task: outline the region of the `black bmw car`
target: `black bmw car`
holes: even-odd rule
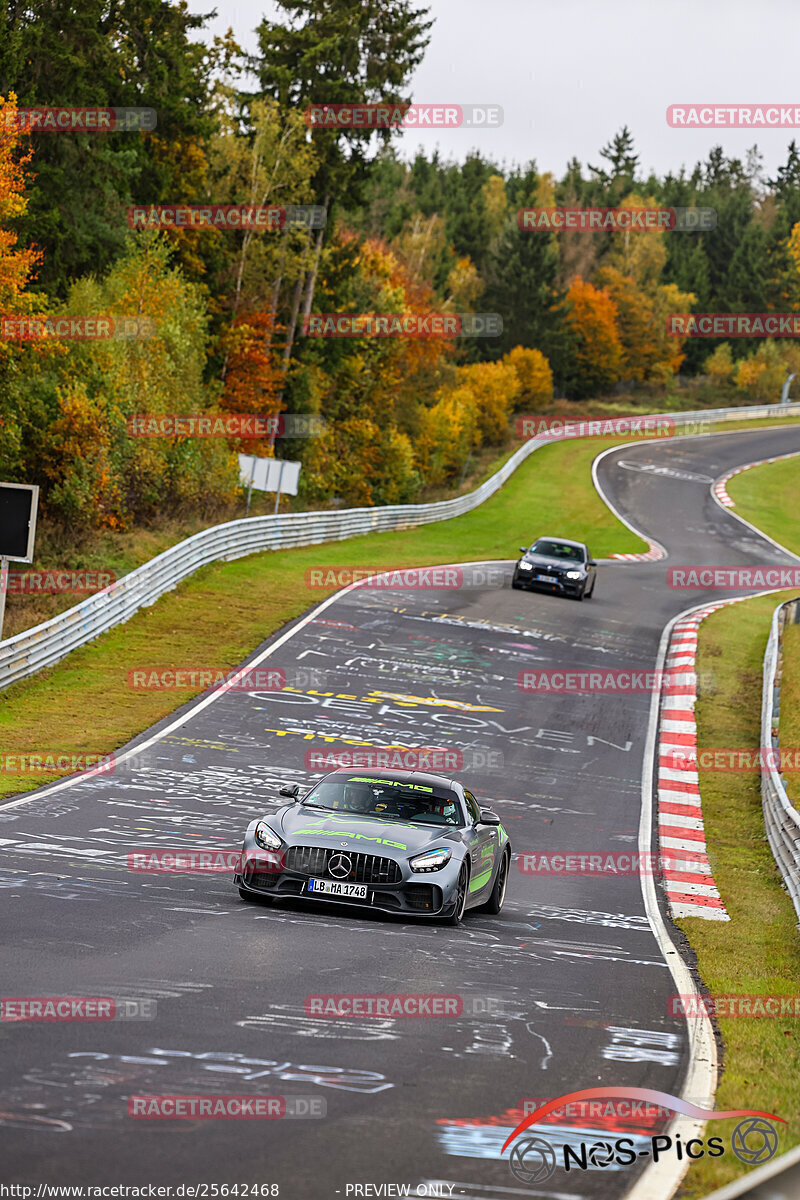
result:
[[[553,537],[540,537],[529,548],[521,547],[522,558],[517,561],[512,580],[512,588],[527,588],[565,595],[580,600],[592,597],[596,584],[596,565],[585,544]]]
[[[320,779],[301,799],[297,783],[280,788],[291,803],[252,822],[246,831],[241,862],[233,879],[243,899],[293,897],[308,901],[334,902],[416,916],[439,918],[458,925],[467,909],[478,908],[495,915],[503,907],[511,860],[511,842],[496,813],[480,808],[474,796],[457,781],[433,774],[408,771],[353,770],[341,767]]]

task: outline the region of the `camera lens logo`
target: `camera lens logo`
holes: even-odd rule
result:
[[[752,1117],[740,1122],[734,1130],[731,1139],[731,1146],[735,1155],[743,1162],[752,1165],[762,1164],[770,1160],[776,1152],[778,1144],[777,1132],[771,1123],[759,1117]]]
[[[512,1149],[509,1160],[510,1169],[517,1180],[526,1184],[544,1182],[554,1174],[556,1167],[555,1153],[550,1143],[539,1137],[531,1137],[518,1143]]]
[[[608,1142],[599,1141],[595,1143],[590,1147],[587,1158],[589,1163],[596,1167],[605,1167],[610,1165],[614,1159],[614,1147]]]

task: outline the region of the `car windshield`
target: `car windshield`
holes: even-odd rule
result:
[[[559,542],[547,539],[539,539],[530,547],[530,553],[557,559],[561,559],[580,562],[584,562],[584,552],[582,548],[573,544]]]
[[[320,782],[302,801],[303,806],[345,813],[355,813],[365,816],[455,827],[462,827],[464,823],[458,798],[452,790],[414,782],[359,776],[329,778]]]

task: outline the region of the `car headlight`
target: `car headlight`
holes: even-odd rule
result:
[[[578,570],[571,570],[566,572],[566,577],[570,579],[577,579],[581,578],[583,573]]]
[[[254,831],[254,836],[257,844],[266,849],[279,849],[282,844],[281,839],[262,821],[257,824]]]
[[[450,860],[452,853],[450,849],[444,848],[439,848],[426,851],[422,854],[410,859],[410,865],[413,871],[418,872],[436,871],[442,869]]]
[[[519,568],[523,570],[532,570],[532,564],[523,561],[519,561]]]

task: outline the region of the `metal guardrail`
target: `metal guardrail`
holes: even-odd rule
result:
[[[798,601],[792,600],[778,606],[773,615],[764,661],[762,693],[761,738],[762,749],[775,752],[762,755],[767,761],[762,767],[762,803],[767,836],[782,877],[800,920],[800,814],[789,801],[785,785],[775,764],[779,749],[778,728],[780,705],[781,654],[783,628],[788,618],[799,619]]]
[[[741,1197],[747,1197],[751,1200],[796,1200],[800,1194],[800,1146],[786,1153],[733,1182],[706,1196],[704,1200],[737,1200]]]
[[[534,437],[522,445],[493,476],[470,494],[433,503],[268,515],[239,519],[211,527],[175,545],[99,592],[55,617],[0,643],[0,688],[4,688],[62,660],[70,652],[129,619],[139,609],[149,605],[202,567],[218,561],[229,561],[257,552],[332,542],[364,534],[408,529],[462,515],[478,507],[498,490],[529,455],[542,446],[562,439],[564,435]],[[779,406],[770,405],[646,415],[674,420],[676,425],[769,417],[800,411],[800,403]]]

